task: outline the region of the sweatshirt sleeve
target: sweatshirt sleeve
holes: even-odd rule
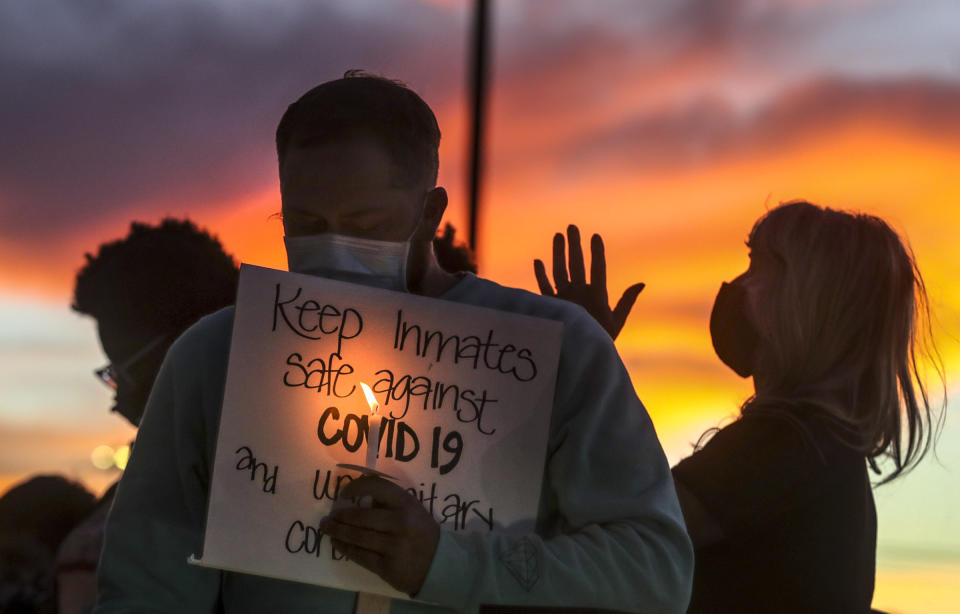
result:
[[[608,335],[583,311],[566,324],[557,382],[538,532],[517,537],[493,533],[442,533],[426,582],[417,597],[463,611],[475,611],[480,604],[587,607],[643,613],[683,613],[687,607],[693,571],[693,549],[686,532],[667,462],[652,424]]]
[[[210,469],[207,459],[211,458],[216,434],[216,420],[210,426],[203,417],[216,395],[199,384],[206,379],[222,382],[191,350],[189,341],[181,337],[170,350],[156,379],[137,435],[132,454],[119,486],[108,518],[98,575],[98,599],[94,614],[137,612],[176,612],[185,614],[216,611],[221,572],[188,564],[188,556],[201,553]]]

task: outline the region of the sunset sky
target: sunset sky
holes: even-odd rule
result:
[[[960,427],[955,416],[960,399],[960,116],[960,6],[954,1],[762,0],[494,0],[491,99],[479,253],[480,274],[500,283],[535,290],[532,259],[550,257],[551,236],[571,222],[605,237],[611,296],[639,280],[647,284],[617,344],[672,463],[685,456],[702,431],[732,417],[751,389],[714,356],[706,324],[719,285],[747,267],[746,236],[754,220],[780,201],[796,199],[879,214],[910,240],[927,281],[952,404],[938,449],[915,473],[875,491],[880,522],[875,607],[897,612],[954,612],[960,600]],[[73,278],[87,251],[125,234],[131,220],[156,222],[165,215],[188,216],[218,235],[236,260],[285,269],[281,225],[269,216],[280,209],[273,132],[285,106],[314,85],[356,67],[404,80],[434,108],[442,131],[440,181],[452,197],[447,219],[465,235],[469,2],[408,0],[84,2],[68,0],[0,0],[0,407],[0,491],[36,472],[63,472],[99,492],[117,476],[92,466],[89,453],[98,445],[121,446],[136,432],[109,412],[110,394],[91,374],[104,363],[92,321],[69,312]]]

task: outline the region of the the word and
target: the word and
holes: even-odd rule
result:
[[[271,494],[276,494],[276,485],[279,466],[274,464],[271,471],[266,463],[256,459],[250,447],[246,446],[242,446],[235,451],[235,454],[242,454],[235,467],[237,471],[249,471],[251,481],[255,481],[259,475],[262,485],[263,492]]]

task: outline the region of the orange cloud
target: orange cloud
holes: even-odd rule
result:
[[[802,132],[776,150],[743,150],[708,164],[659,168],[657,173],[630,174],[616,166],[558,184],[496,184],[487,222],[498,232],[488,237],[482,257],[483,272],[500,282],[536,290],[531,264],[534,257],[550,260],[551,235],[569,222],[579,223],[584,233],[600,232],[606,240],[610,293],[614,297],[632,282],[648,283],[617,345],[672,457],[689,452],[688,435],[727,417],[750,392],[748,384],[725,369],[714,356],[708,333],[709,308],[721,281],[735,277],[748,264],[743,242],[755,219],[776,202],[802,197],[827,206],[865,210],[888,218],[913,244],[943,325],[937,331],[949,374],[960,373],[960,318],[960,295],[955,282],[960,264],[955,230],[960,227],[960,187],[951,178],[960,164],[960,145],[953,138],[865,113],[833,124],[829,130]]]

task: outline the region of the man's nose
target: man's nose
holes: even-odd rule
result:
[[[311,221],[309,230],[311,231],[307,234],[316,234],[328,232],[336,232],[332,227],[331,223],[327,219],[322,217],[319,217]]]

